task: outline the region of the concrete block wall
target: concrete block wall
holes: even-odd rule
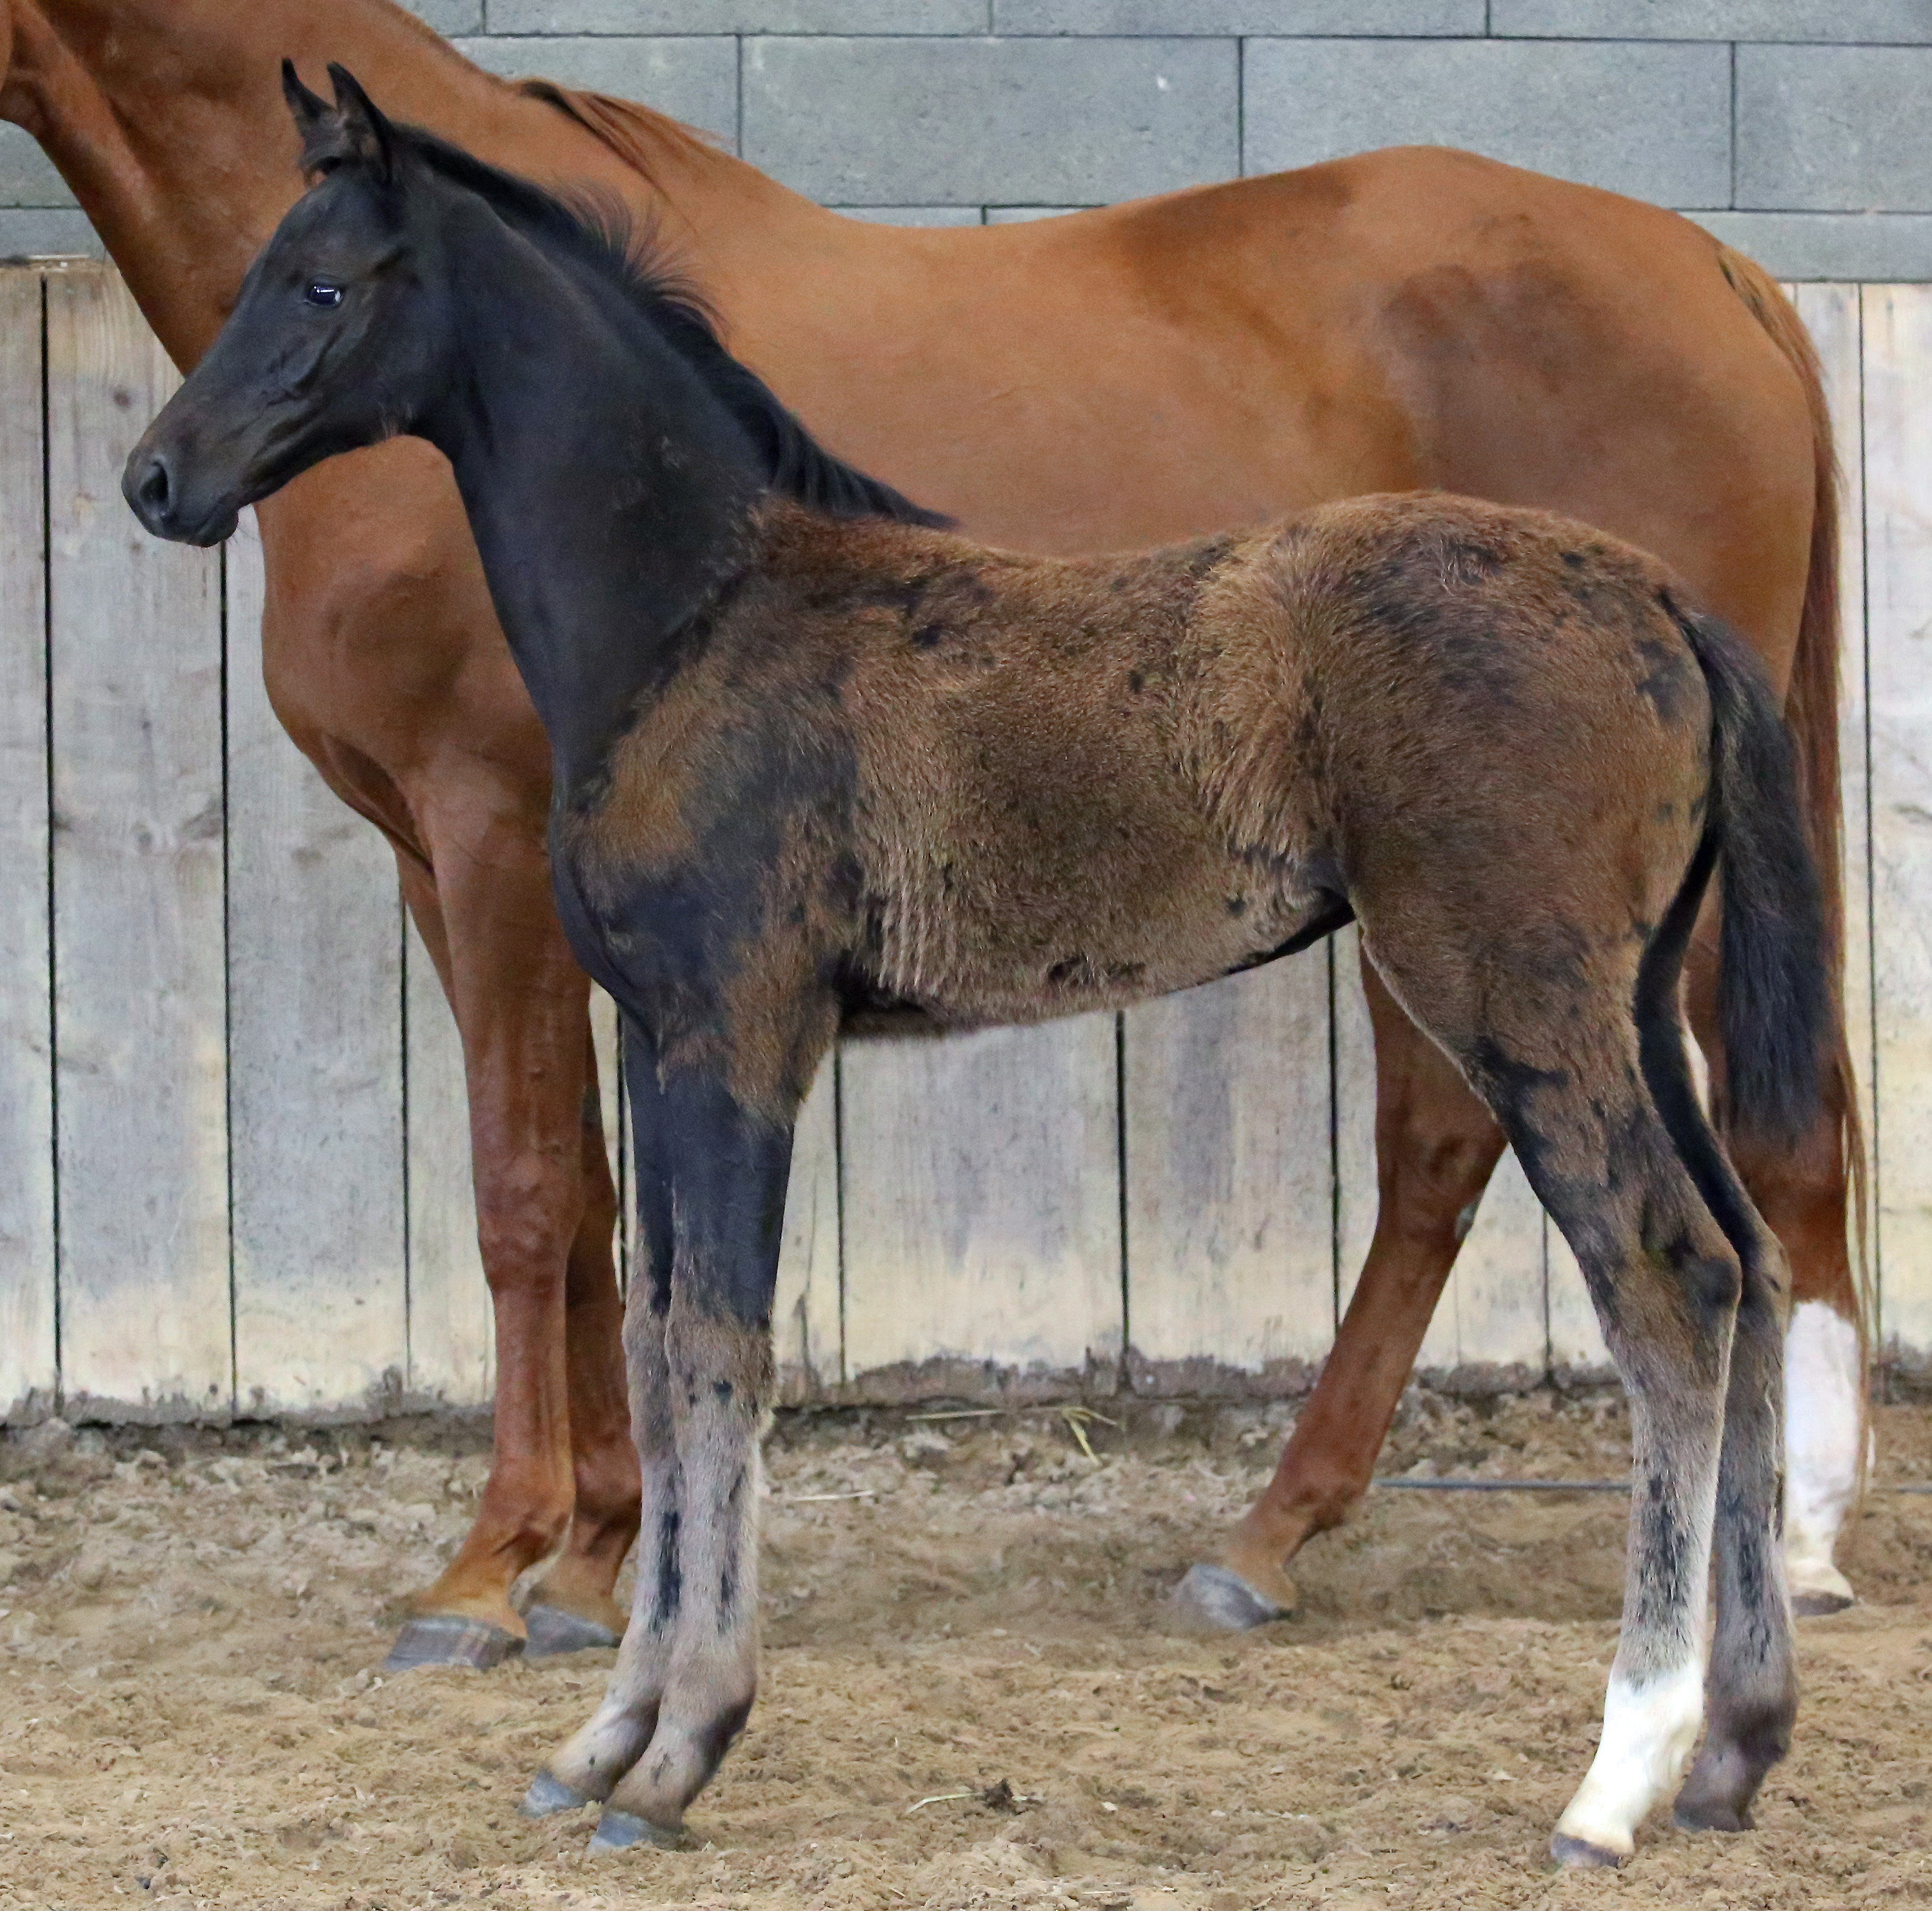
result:
[[[1035,216],[1407,141],[1449,142],[1683,209],[1786,278],[1932,280],[1932,0],[417,0],[421,15],[493,70],[544,75],[638,98],[712,133],[745,158],[824,202],[913,224]],[[0,257],[98,250],[63,182],[22,133],[0,128]]]

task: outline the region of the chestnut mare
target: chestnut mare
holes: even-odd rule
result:
[[[1682,219],[1632,202],[1447,151],[1397,150],[1036,224],[932,231],[888,229],[825,212],[647,109],[583,95],[524,91],[482,74],[388,0],[0,0],[1,112],[34,134],[71,184],[172,358],[189,368],[209,346],[253,257],[302,188],[277,74],[284,55],[310,73],[334,58],[374,79],[394,111],[523,175],[602,189],[656,224],[725,322],[730,344],[836,452],[996,543],[1050,554],[1122,548],[1265,520],[1349,494],[1431,487],[1562,512],[1656,552],[1754,647],[1786,704],[1819,864],[1837,882],[1835,527],[1828,424],[1802,328],[1762,273]],[[510,1586],[559,1544],[533,1609],[547,1641],[608,1638],[623,1622],[610,1590],[639,1517],[620,1368],[611,1189],[601,1136],[586,1126],[587,986],[556,923],[544,851],[550,754],[495,618],[448,467],[422,444],[401,441],[318,466],[261,511],[268,572],[263,670],[278,714],[337,793],[384,831],[460,1027],[469,1079],[479,1234],[497,1322],[496,1456],[474,1527],[399,1642],[402,1658],[488,1660],[525,1634]],[[1251,1622],[1293,1606],[1286,1560],[1359,1498],[1476,1200],[1504,1145],[1490,1115],[1368,972],[1377,1054],[1380,1217],[1347,1318],[1268,1491],[1191,1588],[1224,1623]],[[1826,1082],[1826,1115],[1797,1149],[1737,1146],[1737,1165],[1794,1267],[1793,1372],[1825,1391],[1793,1394],[1788,1547],[1799,1600],[1848,1598],[1828,1550],[1856,1473],[1857,1437],[1806,1444],[1806,1428],[1859,1426],[1858,1306],[1845,1250],[1847,1177],[1857,1155],[1847,1070]],[[1688,962],[1694,1028],[1713,1052],[1715,938],[1707,921]]]
[[[1630,1398],[1634,1454],[1623,1623],[1596,1755],[1550,1841],[1564,1865],[1613,1865],[1688,1762],[1706,1712],[1706,1612],[1715,1577],[1707,1742],[1676,1807],[1680,1826],[1736,1831],[1791,1736],[1797,1696],[1780,1540],[1786,1267],[1699,1107],[1682,1018],[1681,964],[1714,872],[1724,901],[1718,994],[1733,1134],[1786,1142],[1813,1124],[1832,994],[1822,912],[1780,710],[1754,657],[1653,558],[1567,519],[1439,494],[1365,497],[1142,554],[1068,560],[988,549],[825,452],[720,342],[707,316],[632,231],[382,114],[339,65],[333,109],[284,70],[313,186],[274,233],[214,344],[127,459],[123,495],[155,534],[202,545],[330,454],[412,434],[448,458],[515,661],[552,745],[551,871],[572,950],[623,1012],[642,1246],[623,1336],[647,1516],[631,1621],[602,1704],[534,1781],[526,1811],[603,1806],[592,1850],[682,1841],[686,1813],[747,1721],[758,1681],[759,1444],[773,1398],[772,1306],[796,1118],[839,1028],[880,1015],[934,1028],[982,1027],[1119,1006],[1294,954],[1358,919],[1366,958],[1492,1112],[1578,1258]]]

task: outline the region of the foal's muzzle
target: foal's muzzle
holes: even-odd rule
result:
[[[224,542],[236,529],[238,512],[226,505],[196,509],[184,500],[172,464],[164,451],[149,448],[145,437],[130,455],[124,471],[122,488],[124,499],[146,529],[159,538],[204,547]]]

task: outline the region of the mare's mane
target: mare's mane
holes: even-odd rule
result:
[[[758,375],[733,357],[718,336],[716,320],[696,289],[680,274],[656,233],[613,196],[596,193],[566,198],[491,165],[422,128],[392,124],[396,145],[435,173],[482,197],[512,227],[554,254],[586,268],[624,296],[665,344],[690,367],[748,436],[770,488],[809,508],[843,519],[872,517],[934,526],[948,526],[952,520],[914,504],[891,487],[857,470],[824,448]]]

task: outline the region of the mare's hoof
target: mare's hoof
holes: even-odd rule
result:
[[[1550,1846],[1551,1858],[1557,1867],[1564,1870],[1614,1868],[1623,1864],[1626,1855],[1559,1832],[1552,1834]]]
[[[1292,1616],[1292,1611],[1275,1604],[1229,1568],[1219,1564],[1196,1564],[1191,1568],[1172,1594],[1172,1603],[1178,1614],[1199,1625],[1220,1630],[1245,1631]]]
[[[1856,1603],[1855,1594],[1827,1590],[1795,1592],[1790,1601],[1793,1614],[1802,1618],[1828,1616],[1846,1610]]]
[[[526,1818],[538,1819],[561,1812],[578,1809],[592,1802],[545,1771],[540,1771],[533,1778],[518,1809]]]
[[[432,1616],[410,1619],[402,1628],[381,1670],[386,1676],[428,1666],[458,1666],[481,1670],[489,1670],[522,1649],[523,1642],[502,1628],[455,1616]]]
[[[620,1642],[620,1636],[602,1624],[551,1605],[533,1604],[524,1615],[528,1634],[524,1651],[526,1659],[535,1660],[592,1648],[614,1647]]]
[[[605,1806],[588,1849],[592,1852],[621,1850],[643,1842],[666,1850],[681,1849],[686,1840],[681,1828],[666,1828],[639,1816]]]

